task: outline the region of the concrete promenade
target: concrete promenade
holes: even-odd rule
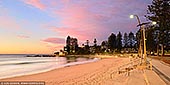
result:
[[[152,63],[153,65],[156,69],[157,70],[161,71],[157,73],[161,75],[159,76],[165,76],[161,78],[164,78],[167,83],[170,84],[170,65],[167,64],[159,60],[153,59],[152,58]]]

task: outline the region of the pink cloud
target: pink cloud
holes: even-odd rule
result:
[[[17,35],[18,38],[31,38],[29,36],[23,35]]]
[[[53,31],[58,35],[61,37],[65,37],[69,35],[77,38],[81,42],[85,41],[88,39],[92,41],[93,41],[94,38],[96,38],[100,41],[102,40],[106,40],[109,35],[111,32],[118,33],[118,31],[125,32],[127,32],[137,30],[136,27],[136,21],[134,20],[129,19],[129,15],[132,14],[136,14],[140,16],[144,14],[147,4],[142,0],[137,0],[139,1],[133,0],[92,0],[94,1],[82,0],[72,1],[68,0],[60,1],[55,5],[58,6],[60,6],[60,9],[53,9],[52,12],[54,17],[60,17],[61,19],[62,20],[58,23],[61,23],[61,26],[49,26],[49,29]],[[51,6],[51,8],[54,8],[55,6]]]
[[[47,38],[43,40],[41,40],[48,43],[57,44],[64,44],[65,43],[65,39],[61,38]]]
[[[18,24],[20,23],[18,23],[13,19],[11,17],[2,15],[1,17],[0,15],[0,24],[1,22],[0,27],[0,28],[4,29],[2,28],[7,29],[20,29],[22,27]]]
[[[88,10],[89,8],[84,7],[79,4],[70,4],[72,5],[68,5],[68,7],[62,9],[62,10],[54,12],[57,13],[55,14],[61,16],[63,18],[61,22],[64,26],[65,27],[54,27],[54,29],[53,30],[58,33],[59,33],[64,36],[70,35],[71,36],[77,37],[78,39],[82,41],[86,41],[88,39],[93,40],[94,37],[99,36],[97,37],[102,37],[104,35],[108,35],[103,33],[106,32],[110,31],[110,29],[105,29],[105,27],[104,23],[108,21],[110,17],[110,16],[105,15],[101,14],[97,14],[92,12],[89,10]]]
[[[88,40],[86,39],[90,40],[93,40],[94,37],[92,36],[98,35],[94,33],[96,32],[90,31],[86,31],[74,28],[61,28],[53,27],[50,29],[54,32],[55,32],[59,35],[63,37],[63,36],[67,37],[68,35],[72,37],[74,37],[78,39],[78,42],[82,42]],[[90,36],[92,37],[89,37]]]
[[[50,24],[47,23],[48,26],[45,26],[49,29],[56,33],[56,36],[62,37],[66,38],[69,34],[72,38],[73,37],[77,38],[79,43],[85,42],[88,38],[92,43],[94,38],[97,38],[98,42],[102,41],[103,40],[107,40],[108,37],[111,32],[118,33],[118,31],[125,32],[127,32],[137,30],[136,27],[136,21],[134,20],[129,19],[129,15],[132,14],[136,14],[142,17],[144,13],[145,15],[145,11],[147,4],[143,2],[145,1],[143,0],[89,0],[40,0],[23,0],[26,4],[30,5],[46,12],[54,18],[57,19],[53,22],[49,22]],[[54,38],[47,38],[42,40],[45,44],[48,47],[53,50],[62,48],[65,44],[65,39],[61,38],[57,38],[53,37]],[[59,26],[55,25],[57,24],[59,23]],[[43,2],[48,2],[46,3]]]
[[[23,2],[29,5],[33,5],[32,6],[37,8],[41,10],[43,10],[47,7],[40,1],[42,0],[23,0]]]
[[[61,0],[62,3],[67,4],[71,1],[69,0]]]
[[[53,52],[56,51],[60,51],[61,48],[62,50],[65,45],[65,43],[64,39],[60,38],[46,38],[48,39],[41,40],[41,43]]]

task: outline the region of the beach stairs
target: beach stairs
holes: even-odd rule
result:
[[[118,74],[126,73],[127,77],[128,76],[130,75],[130,71],[131,71],[137,68],[140,64],[141,63],[141,59],[139,58],[130,58],[130,62],[127,63],[119,67],[118,68]]]

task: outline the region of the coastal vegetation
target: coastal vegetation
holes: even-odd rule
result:
[[[163,56],[164,54],[164,53],[169,51],[170,49],[170,1],[168,0],[153,0],[151,5],[148,5],[148,11],[147,9],[148,13],[144,16],[149,20],[158,22],[157,23],[156,26],[148,26],[149,29],[147,29],[147,35],[148,49],[152,51],[157,51],[157,55],[159,55],[159,50],[160,48]]]
[[[134,33],[130,32],[130,33],[124,33],[124,38],[122,38],[122,34],[120,31],[117,35],[113,33],[111,33],[111,34],[106,41],[102,41],[102,43],[98,45],[97,43],[97,39],[95,38],[94,37],[93,45],[89,45],[90,40],[86,40],[86,43],[81,46],[78,45],[78,39],[74,38],[70,38],[72,37],[68,36],[66,42],[66,46],[64,47],[64,51],[68,53],[66,54],[73,55],[80,55],[84,54],[82,55],[95,54],[106,54],[123,53],[136,53],[137,51],[137,46],[136,46],[137,44],[136,39]],[[126,35],[128,34],[128,36]]]

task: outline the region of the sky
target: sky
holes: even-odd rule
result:
[[[141,22],[145,22],[146,20],[144,16],[147,12],[147,5],[151,4],[152,0],[0,0],[0,54],[50,54],[55,52],[53,51],[58,51],[65,46],[65,40],[68,35],[78,39],[79,46],[89,40],[91,44],[96,37],[98,44],[107,39],[111,33],[118,34],[119,30],[122,33],[136,32],[139,28],[135,27],[138,24],[136,19],[130,19],[128,15],[135,14],[140,17]]]

